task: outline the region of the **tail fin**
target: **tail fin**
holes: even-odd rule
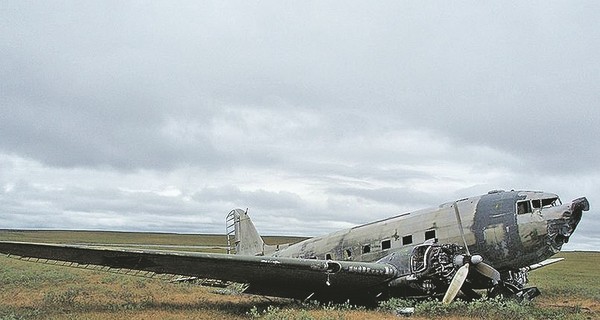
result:
[[[239,209],[234,209],[228,214],[226,219],[227,231],[228,253],[233,253],[241,255],[265,255],[265,243],[257,231],[246,211]]]

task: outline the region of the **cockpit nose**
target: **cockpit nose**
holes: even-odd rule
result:
[[[572,210],[575,211],[579,211],[581,214],[581,211],[589,211],[589,203],[586,197],[582,197],[572,201]]]
[[[571,203],[569,210],[565,211],[562,216],[568,223],[572,228],[571,232],[573,231],[581,219],[583,211],[589,211],[589,204],[588,200],[584,197],[573,200]]]
[[[589,201],[584,197],[573,200],[570,205],[567,205],[560,218],[550,221],[548,225],[548,234],[551,240],[551,243],[555,250],[560,250],[563,244],[568,242],[570,237],[574,231],[581,219],[583,211],[589,211]]]

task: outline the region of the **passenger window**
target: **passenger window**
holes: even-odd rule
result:
[[[346,259],[350,259],[352,257],[352,253],[350,249],[345,249],[347,250],[344,250],[345,257]]]
[[[329,252],[327,255],[326,253],[325,259],[327,260],[331,260],[332,258],[332,256]]]
[[[532,200],[532,205],[534,209],[538,209],[542,207],[541,202],[542,201],[538,199],[536,200]]]
[[[436,234],[435,230],[429,230],[425,232],[425,240],[432,239],[436,238]]]
[[[370,245],[364,245],[363,248],[362,252],[364,253],[368,253],[372,250],[371,249]]]
[[[412,244],[413,240],[412,242],[412,235],[409,235],[402,237],[402,244],[405,245]]]
[[[382,245],[382,250],[390,249],[391,247],[391,240],[384,240],[383,242],[382,240],[381,247]]]
[[[517,203],[517,213],[520,214],[532,213],[531,205],[529,200],[524,200],[526,201],[521,201]]]

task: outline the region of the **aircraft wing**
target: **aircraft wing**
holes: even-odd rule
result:
[[[376,263],[285,258],[262,256],[250,256],[221,254],[148,250],[120,249],[86,246],[44,244],[0,241],[0,253],[25,257],[72,262],[81,265],[96,265],[117,268],[147,271],[162,274],[163,273],[231,281],[250,284],[246,292],[270,295],[303,298],[315,293],[330,295],[348,294],[354,292],[373,292],[387,285],[388,281],[396,277],[398,272],[392,265],[385,263]]]

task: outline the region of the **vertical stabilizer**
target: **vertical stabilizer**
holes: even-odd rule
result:
[[[248,212],[241,209],[233,209],[227,216],[227,237],[229,248],[227,253],[233,253],[241,255],[264,255],[265,243],[258,233],[253,223],[247,213]]]

